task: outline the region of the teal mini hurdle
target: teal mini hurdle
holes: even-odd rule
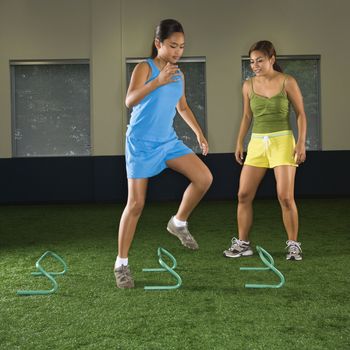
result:
[[[171,274],[175,279],[177,283],[175,285],[155,286],[145,286],[144,289],[147,290],[169,290],[176,289],[180,287],[182,283],[182,280],[180,276],[174,271],[177,266],[177,262],[174,256],[169,252],[166,249],[159,247],[157,251],[158,257],[158,261],[162,268],[145,268],[141,271],[146,272],[167,272]],[[167,256],[172,262],[172,267],[168,266],[163,259],[163,255]]]
[[[52,289],[44,290],[18,290],[16,294],[22,296],[31,295],[46,295],[55,293],[58,289],[58,284],[53,276],[62,275],[67,272],[67,266],[64,260],[60,256],[55,253],[50,251],[46,251],[38,260],[35,265],[39,271],[30,273],[35,276],[44,276],[48,278],[52,284]],[[41,266],[41,262],[48,256],[51,256],[60,262],[63,266],[63,270],[59,272],[48,272]]]
[[[278,284],[245,284],[245,288],[279,288],[283,286],[285,282],[285,278],[283,274],[274,266],[274,260],[273,258],[266,250],[259,246],[256,246],[256,250],[258,251],[261,261],[267,266],[265,267],[241,267],[240,270],[243,271],[268,271],[270,270],[278,276],[280,281]]]

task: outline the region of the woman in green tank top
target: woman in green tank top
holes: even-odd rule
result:
[[[254,77],[244,82],[242,91],[244,104],[243,116],[238,136],[235,154],[236,161],[243,166],[241,173],[238,197],[237,219],[238,223],[238,238],[234,237],[230,248],[224,251],[224,256],[232,258],[253,255],[249,240],[249,232],[252,225],[253,213],[252,204],[258,187],[268,168],[273,168],[276,181],[278,198],[282,211],[283,221],[288,238],[287,243],[287,260],[302,260],[300,244],[297,240],[298,234],[298,213],[294,198],[294,186],[296,167],[306,160],[305,146],[306,132],[306,119],[301,92],[295,79],[289,75],[285,75],[276,63],[276,53],[271,41],[259,41],[252,46],[249,52],[251,69],[256,73]],[[297,120],[298,130],[298,138],[296,145],[289,121],[289,108],[290,102],[294,108]],[[246,158],[243,162],[243,142],[253,119],[252,137],[249,144]]]

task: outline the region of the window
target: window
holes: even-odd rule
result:
[[[320,121],[320,56],[278,56],[277,60],[283,71],[284,72],[293,76],[297,81],[303,95],[304,105],[308,123],[308,126],[306,142],[306,148],[309,150],[321,150]],[[249,57],[242,57],[242,75],[243,81],[254,75],[249,64]],[[295,115],[293,108],[291,108],[291,123],[295,136],[297,136],[297,127]],[[247,136],[246,141],[250,139],[250,132]]]
[[[90,89],[89,66],[87,61],[78,60],[78,61],[54,61],[25,62],[11,61],[12,105],[12,133],[13,155],[17,157],[58,156],[81,156],[90,155]]]
[[[205,71],[206,69],[204,57],[197,57],[195,58],[182,58],[178,64],[185,77],[185,90],[187,101],[196,118],[197,121],[202,129],[204,134],[206,134],[206,78]],[[190,128],[177,113],[174,122],[174,128],[179,138],[196,153],[201,153],[201,150],[198,144],[196,136]],[[136,64],[144,60],[144,58],[140,59],[126,59],[127,71],[127,85],[129,85],[132,72]],[[131,112],[131,108],[128,112],[128,121],[130,120]]]

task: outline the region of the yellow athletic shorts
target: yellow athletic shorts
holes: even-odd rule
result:
[[[263,134],[257,133],[252,133],[251,139],[248,146],[247,155],[244,164],[257,167],[269,168],[273,168],[277,166],[284,165],[298,166],[295,161],[294,156],[295,140],[291,130],[287,130],[276,132]]]

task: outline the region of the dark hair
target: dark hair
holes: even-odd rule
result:
[[[260,51],[270,58],[273,56],[275,57],[275,63],[273,64],[273,68],[274,70],[279,72],[283,72],[281,67],[277,64],[276,59],[276,53],[275,49],[273,45],[270,41],[264,40],[263,41],[259,41],[252,45],[250,49],[249,50],[249,56],[254,51]]]
[[[159,25],[156,27],[154,39],[158,39],[161,42],[170,37],[172,34],[177,32],[184,33],[184,31],[182,25],[177,21],[173,19],[166,19],[161,21]],[[151,57],[154,58],[157,56],[158,52],[153,39]]]

